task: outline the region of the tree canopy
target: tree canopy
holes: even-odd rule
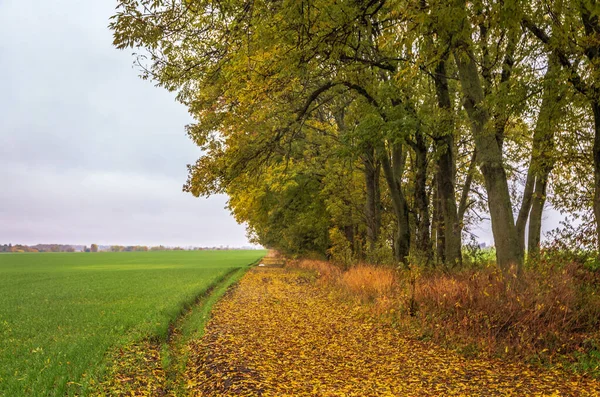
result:
[[[175,93],[196,120],[186,131],[204,155],[190,167],[185,190],[199,197],[223,192],[230,196],[229,207],[238,221],[247,223],[253,241],[289,253],[332,255],[348,263],[357,260],[452,267],[462,265],[462,241],[472,225],[489,213],[499,268],[520,267],[539,252],[542,219],[546,201],[588,221],[580,224],[592,231],[586,243],[596,251],[600,233],[600,9],[597,0],[543,2],[535,3],[512,0],[417,0],[121,0],[110,25],[117,48],[134,48],[142,76]]]

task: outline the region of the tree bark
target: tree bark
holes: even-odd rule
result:
[[[380,165],[376,158],[374,149],[370,144],[363,158],[366,192],[366,197],[365,212],[367,231],[368,249],[371,251],[375,250],[379,235],[381,222],[380,205],[380,191],[379,187]]]
[[[436,150],[438,154],[437,184],[441,211],[443,219],[444,231],[444,248],[445,264],[450,267],[462,265],[461,244],[461,223],[458,216],[455,193],[456,176],[454,146],[454,121],[452,115],[452,107],[446,73],[446,59],[441,59],[437,66],[434,79],[439,108],[444,112],[440,126],[439,135],[436,140]]]
[[[594,171],[594,196],[593,207],[596,223],[596,232],[598,256],[600,260],[600,103],[598,98],[600,95],[600,89],[595,89],[596,97],[591,101],[594,117],[594,123],[595,131],[593,149]]]
[[[468,200],[474,174],[476,171],[476,164],[477,154],[475,149],[474,149],[470,159],[469,165],[463,188],[461,193],[461,197],[459,202],[458,213],[458,218],[461,225],[465,224],[464,223],[464,217],[469,205]]]
[[[434,178],[434,191],[433,195],[434,199],[434,208],[433,217],[435,229],[436,237],[436,259],[438,265],[444,265],[446,262],[446,250],[444,226],[444,221],[442,211],[441,199],[439,191],[439,184],[437,178],[437,173]]]
[[[542,176],[536,180],[531,209],[530,214],[528,233],[528,257],[532,264],[539,255],[541,236],[541,232],[543,209],[545,203],[547,182],[550,171],[548,171],[545,176]]]
[[[415,154],[415,185],[414,198],[415,202],[416,248],[423,256],[427,264],[431,260],[432,252],[430,233],[429,199],[427,195],[427,147],[421,131],[417,131],[414,148]]]
[[[524,250],[525,246],[525,232],[527,220],[529,219],[528,252],[529,259],[536,255],[539,248],[542,215],[548,176],[553,167],[552,152],[554,145],[555,116],[557,112],[557,106],[561,99],[561,94],[556,87],[558,83],[555,79],[555,75],[559,68],[553,56],[549,56],[548,67],[544,79],[544,89],[542,101],[534,131],[530,161],[520,209],[516,222],[516,226],[519,242]],[[532,210],[535,202],[535,212]]]
[[[484,177],[486,190],[488,195],[488,204],[490,213],[498,266],[505,272],[512,266],[516,265],[518,273],[522,270],[523,258],[523,251],[520,246],[515,226],[506,172],[504,168],[502,152],[496,137],[496,131],[490,127],[490,116],[488,111],[485,107],[483,92],[476,65],[471,52],[467,49],[462,53],[455,54],[455,59],[458,69],[462,90],[465,98],[464,105],[470,120],[477,152],[477,161]]]
[[[397,143],[391,144],[392,153],[391,158],[385,149],[381,156],[381,163],[385,178],[389,189],[393,207],[397,222],[396,238],[394,240],[394,251],[395,259],[399,262],[407,265],[407,260],[410,250],[410,231],[408,206],[401,185],[401,179],[404,167],[404,155],[402,145]]]

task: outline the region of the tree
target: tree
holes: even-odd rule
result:
[[[355,259],[368,258],[383,245],[394,253],[397,262],[408,266],[411,258],[422,258],[422,264],[441,263],[448,267],[461,266],[461,233],[468,230],[481,208],[490,212],[498,264],[505,273],[513,265],[522,269],[526,245],[533,254],[539,245],[543,206],[549,189],[565,198],[558,181],[551,185],[551,172],[566,172],[555,148],[570,144],[570,138],[557,127],[559,109],[577,112],[574,106],[565,107],[565,76],[595,109],[597,85],[597,15],[592,12],[595,2],[586,0],[564,12],[508,1],[373,0],[364,2],[233,0],[219,3],[207,0],[166,1],[122,0],[111,25],[117,48],[142,47],[148,55],[136,58],[145,77],[174,92],[196,120],[186,131],[205,154],[189,168],[189,178],[183,189],[197,196],[225,193],[230,197],[229,207],[238,221],[247,223],[252,240],[294,254],[316,252],[325,255],[335,243],[350,249]],[[580,47],[556,44],[572,36],[579,40]],[[526,174],[520,201],[517,196],[521,173]],[[530,239],[523,241],[528,221]],[[596,171],[596,185],[600,186],[600,171]]]

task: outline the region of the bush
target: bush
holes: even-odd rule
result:
[[[351,244],[341,231],[337,227],[329,230],[329,237],[331,245],[332,246],[328,249],[328,253],[332,262],[340,266],[345,269],[349,268],[354,262],[353,254]]]

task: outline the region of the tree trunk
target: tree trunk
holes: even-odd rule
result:
[[[454,146],[454,121],[452,115],[452,107],[446,73],[445,59],[442,59],[437,65],[434,79],[439,108],[443,110],[443,119],[440,125],[440,133],[436,140],[438,156],[437,184],[444,229],[444,249],[446,265],[450,267],[462,264],[461,245],[461,223],[458,216],[455,193],[456,180]]]
[[[521,206],[517,219],[516,225],[519,241],[523,250],[525,246],[525,230],[527,221],[529,218],[528,255],[529,259],[536,255],[539,248],[542,215],[548,176],[553,167],[552,152],[554,148],[554,132],[558,105],[561,99],[562,93],[555,88],[558,83],[555,79],[555,74],[560,69],[553,56],[549,56],[548,67],[544,80],[544,91],[533,137],[531,157],[524,189]],[[535,214],[533,208],[535,202]]]
[[[427,183],[427,147],[421,131],[417,131],[414,148],[415,154],[415,187],[414,196],[415,204],[416,244],[416,249],[423,255],[427,265],[431,259],[432,253],[430,233],[429,200],[426,189]]]
[[[541,232],[543,209],[545,203],[547,180],[550,170],[546,175],[537,179],[535,186],[532,203],[530,214],[528,233],[528,261],[535,262],[535,260],[539,255],[541,236]]]
[[[434,199],[434,209],[433,216],[436,238],[436,263],[439,265],[444,265],[446,262],[446,255],[445,253],[446,249],[445,238],[444,225],[444,221],[442,211],[441,199],[439,191],[439,184],[437,179],[438,175],[436,174],[434,178],[434,191],[433,195]]]
[[[468,169],[464,185],[461,194],[458,210],[458,218],[461,225],[465,224],[464,223],[464,217],[469,205],[468,199],[471,188],[473,177],[476,171],[476,163],[477,155],[476,150],[473,150],[470,160]]]
[[[375,250],[379,235],[381,222],[380,207],[380,193],[379,184],[380,166],[375,156],[375,150],[370,144],[363,159],[364,165],[364,169],[366,189],[366,195],[365,214],[367,230],[368,249],[371,251]]]
[[[385,149],[381,156],[382,169],[389,189],[393,207],[397,222],[396,238],[394,240],[394,249],[395,259],[399,262],[407,265],[407,260],[410,250],[410,231],[408,206],[403,192],[401,186],[401,179],[404,167],[404,154],[401,144],[392,144],[392,153],[391,160]]]
[[[520,246],[515,226],[507,178],[503,163],[503,156],[494,130],[489,128],[490,118],[489,111],[485,108],[483,93],[476,65],[470,52],[455,55],[455,59],[458,69],[462,90],[465,98],[464,105],[470,119],[477,152],[477,161],[484,177],[495,245],[498,266],[505,272],[513,265],[517,266],[518,273],[522,270],[523,258],[523,251]]]
[[[596,234],[598,250],[598,257],[600,260],[600,104],[598,96],[600,96],[600,92],[594,92],[598,95],[592,100],[592,106],[594,117],[594,124],[595,130],[593,150],[594,172],[594,196],[593,207],[596,223]],[[594,91],[600,91],[598,88]]]

